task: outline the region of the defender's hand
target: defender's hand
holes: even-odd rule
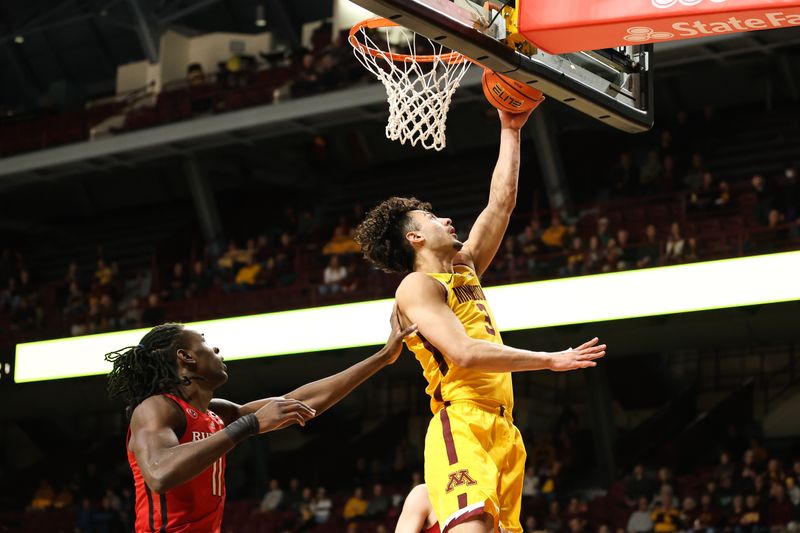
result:
[[[274,430],[281,429],[294,424],[305,426],[306,422],[315,416],[316,411],[304,403],[298,400],[278,397],[270,400],[255,412],[255,414],[259,422],[259,433],[263,433]]]
[[[414,333],[417,329],[417,325],[413,324],[405,329],[401,329],[398,314],[397,306],[395,303],[390,319],[391,333],[383,349],[384,352],[388,359],[388,364],[393,364],[397,359],[402,351],[402,342],[405,337]]]
[[[596,366],[595,360],[605,356],[606,344],[598,345],[598,337],[596,337],[591,340],[574,349],[570,348],[562,352],[552,353],[552,360],[549,369],[553,371],[567,371],[593,367]]]

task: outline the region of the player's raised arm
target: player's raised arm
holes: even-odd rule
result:
[[[242,440],[252,435],[278,429],[296,423],[302,423],[313,416],[313,412],[299,401],[283,399],[272,399],[264,404],[256,413],[240,418],[222,430],[204,439],[179,445],[176,432],[185,429],[185,421],[181,412],[172,401],[163,396],[151,396],[134,409],[130,424],[131,435],[129,446],[134,455],[148,488],[160,494],[190,480],[205,470]]]
[[[415,324],[404,329],[400,327],[396,307],[392,313],[390,320],[391,326],[391,333],[384,347],[370,357],[336,374],[305,385],[285,395],[285,397],[301,401],[314,410],[317,416],[339,402],[367,379],[383,368],[395,362],[402,350],[402,339],[417,330]],[[242,416],[255,411],[261,407],[268,399],[252,401],[242,406],[218,400],[212,400],[212,409],[219,413],[220,408],[230,411],[231,406],[238,410],[238,414]]]
[[[432,346],[440,351],[457,366],[487,372],[509,372],[543,370],[561,371],[582,369],[596,366],[595,360],[605,355],[605,345],[599,345],[597,337],[575,349],[571,348],[560,352],[537,352],[513,348],[500,344],[472,338],[466,334],[464,327],[445,302],[442,286],[436,281],[423,273],[412,273],[405,278],[397,290],[397,304],[403,316],[417,324],[420,332]]]
[[[516,203],[520,162],[520,143],[521,129],[532,112],[513,114],[499,110],[501,126],[501,138],[499,156],[492,177],[488,204],[476,220],[461,253],[467,255],[474,265],[475,271],[480,275],[488,268],[503,240],[511,215]]]

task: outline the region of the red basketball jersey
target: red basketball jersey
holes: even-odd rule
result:
[[[438,522],[435,522],[430,528],[426,529],[425,529],[423,533],[440,533],[440,530]]]
[[[219,533],[223,514],[225,495],[225,484],[224,480],[225,460],[224,456],[188,482],[160,494],[154,492],[146,485],[133,453],[128,449],[128,460],[133,473],[136,498],[136,516],[135,533]],[[201,440],[223,429],[224,425],[220,417],[211,411],[204,413],[198,411],[179,397],[169,394],[163,394],[179,405],[186,419],[185,430],[179,437],[180,444]],[[129,428],[126,445],[131,438]]]

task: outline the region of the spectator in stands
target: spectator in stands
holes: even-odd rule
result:
[[[619,265],[621,253],[620,249],[617,243],[616,239],[609,239],[605,250],[604,251],[604,256],[601,271],[604,272],[612,272],[617,270]]]
[[[311,527],[315,520],[314,511],[313,513],[314,498],[311,487],[304,487],[302,491],[298,509],[299,516],[296,529],[303,530]]]
[[[599,238],[595,235],[590,237],[589,244],[586,254],[586,273],[596,273],[600,271],[603,258],[603,251],[600,244]]]
[[[193,268],[188,280],[186,293],[187,297],[202,296],[212,287],[213,281],[212,277],[207,270],[203,261],[198,260],[193,263]]]
[[[674,491],[671,485],[667,484],[661,484],[658,491],[653,500],[653,506],[656,507],[670,508],[672,509],[676,508],[679,504],[678,498],[674,495]]]
[[[784,485],[777,481],[773,481],[770,490],[770,496],[767,513],[766,523],[773,531],[778,530],[782,530],[789,522],[793,520],[794,510],[791,502],[787,499],[785,491]]]
[[[347,229],[344,225],[340,224],[334,230],[333,236],[330,241],[323,246],[322,253],[325,255],[340,255],[352,253],[356,254],[360,252],[360,248],[353,238],[348,233]]]
[[[307,52],[302,55],[301,62],[299,69],[291,88],[291,93],[292,97],[300,97],[309,95],[318,91],[319,87],[318,73],[316,68],[314,54]]]
[[[714,505],[712,497],[710,493],[704,493],[701,497],[701,501],[692,529],[697,530],[716,530],[721,524],[721,515],[719,509]]]
[[[10,318],[11,324],[11,328],[17,330],[31,330],[40,327],[40,310],[34,306],[26,296],[19,299],[19,303],[12,313]]]
[[[630,193],[633,189],[639,185],[640,176],[639,175],[639,169],[629,152],[622,152],[619,157],[619,161],[612,169],[609,176],[608,181],[612,194],[616,196],[624,196]],[[604,196],[601,192],[601,198]]]
[[[561,531],[564,525],[564,521],[561,512],[560,506],[557,500],[554,500],[549,503],[548,512],[544,520],[545,529],[550,532],[557,532]]]
[[[188,283],[184,271],[184,265],[180,262],[176,262],[173,266],[169,279],[166,290],[163,291],[162,296],[168,300],[182,300],[186,298],[186,294]]]
[[[639,176],[639,193],[643,195],[649,195],[655,192],[658,181],[660,180],[664,170],[657,150],[651,150],[647,155],[645,162],[641,169]]]
[[[53,508],[58,509],[71,509],[74,502],[74,496],[70,486],[64,483],[57,494],[53,502]]]
[[[191,87],[195,87],[200,86],[206,83],[206,77],[201,64],[197,63],[192,63],[187,66],[186,78],[187,84]]]
[[[530,466],[526,469],[523,480],[522,496],[523,501],[529,501],[539,495],[539,488],[540,481],[538,476],[536,476],[535,469]]]
[[[55,493],[49,480],[45,479],[42,479],[34,493],[30,503],[27,509],[34,510],[42,510],[49,509],[53,505],[55,497]]]
[[[563,465],[558,461],[552,461],[551,463],[543,468],[542,483],[541,493],[548,502],[554,501],[558,496],[558,491],[560,487],[562,474],[561,470]]]
[[[690,496],[686,496],[683,500],[679,517],[679,529],[684,530],[690,530],[694,527],[695,521],[698,515],[698,512],[696,500]]]
[[[654,224],[648,224],[645,230],[645,237],[643,241],[636,250],[636,268],[645,268],[659,265],[660,249]]]
[[[112,272],[111,268],[107,265],[104,259],[100,258],[97,262],[97,267],[94,274],[94,278],[101,287],[105,287],[111,282],[112,278]]]
[[[724,476],[731,477],[735,475],[736,469],[735,465],[731,461],[730,453],[724,451],[720,453],[719,462],[714,471],[714,479],[721,481]]]
[[[608,241],[611,237],[609,231],[609,219],[606,217],[600,217],[597,221],[597,228],[595,234],[598,240],[600,247],[603,248],[607,246]]]
[[[677,531],[680,525],[680,512],[675,507],[672,502],[673,498],[671,489],[666,490],[669,486],[663,487],[659,498],[654,504],[654,508],[651,517],[654,525],[653,530],[656,533],[673,533]]]
[[[736,530],[740,527],[742,518],[745,514],[744,497],[740,494],[736,494],[731,500],[731,504],[725,515],[725,519],[726,529]]]
[[[564,518],[568,521],[577,518],[583,521],[586,519],[587,509],[585,504],[577,497],[571,497],[564,513]]]
[[[540,530],[537,526],[536,517],[533,515],[529,515],[524,519],[523,528],[523,533],[534,533]]]
[[[698,249],[698,245],[696,237],[690,237],[687,241],[686,247],[684,253],[683,262],[689,263],[694,262],[700,260],[700,253]]]
[[[98,331],[105,332],[117,329],[118,323],[118,317],[116,308],[109,294],[103,294],[100,298],[98,304],[98,317],[99,321],[98,326]]]
[[[361,487],[357,487],[354,491],[353,495],[346,501],[343,513],[343,518],[346,520],[353,520],[364,516],[367,510],[368,502],[363,497],[363,490]]]
[[[583,246],[582,237],[576,236],[571,239],[571,246],[567,252],[566,263],[564,271],[562,274],[568,276],[581,275],[586,273],[586,255]]]
[[[524,228],[523,232],[517,236],[517,240],[518,250],[522,256],[522,260],[525,268],[529,274],[534,272],[536,267],[536,261],[535,256],[543,246],[541,239],[542,232],[538,218],[534,217],[529,225]]]
[[[764,514],[760,508],[758,498],[755,494],[748,494],[745,499],[744,511],[739,521],[740,531],[754,533],[759,533],[766,524],[766,522]]]
[[[8,310],[13,311],[19,303],[20,296],[16,277],[12,276],[8,278],[6,286],[0,294],[0,311]]]
[[[684,185],[690,192],[698,190],[702,188],[704,180],[704,176],[706,173],[703,157],[698,153],[694,153],[691,158],[690,168],[683,178]]]
[[[491,267],[498,274],[501,279],[506,280],[515,279],[517,271],[517,262],[516,243],[513,237],[509,235],[505,239],[501,248],[495,258],[495,260]]]
[[[713,199],[713,207],[717,209],[724,209],[729,206],[731,197],[730,187],[726,180],[721,180],[719,184],[718,190],[716,194]]]
[[[702,178],[702,183],[700,187],[690,190],[689,197],[689,204],[688,208],[690,211],[701,212],[707,211],[715,205],[715,201],[718,195],[718,189],[714,182],[713,174],[709,172],[704,172]]]
[[[567,533],[583,533],[586,529],[586,520],[582,519],[578,517],[572,517],[567,522]]]
[[[107,495],[100,500],[100,508],[94,511],[92,518],[93,532],[98,533],[116,533],[122,530],[122,517],[120,517],[119,511],[115,509],[111,497]]]
[[[715,498],[714,503],[720,506],[723,510],[727,510],[731,507],[735,493],[733,482],[733,476],[723,476],[720,482],[720,486],[715,496],[712,493],[712,497]]]
[[[256,262],[252,254],[248,253],[247,252],[244,265],[238,270],[235,278],[235,282],[237,290],[245,290],[254,288],[257,285],[262,267],[261,264]]]
[[[682,262],[684,253],[685,244],[685,240],[682,235],[680,226],[677,222],[673,222],[670,228],[670,232],[667,239],[664,257],[664,264],[674,264]]]
[[[319,487],[317,490],[316,495],[311,507],[316,524],[322,524],[327,523],[331,515],[333,504],[329,497],[327,496],[325,488]]]
[[[75,524],[75,533],[94,533],[94,511],[91,504],[91,500],[85,496],[81,501],[81,505],[76,514]]]
[[[373,487],[373,493],[368,503],[365,514],[369,518],[381,518],[385,516],[389,509],[389,500],[383,493],[383,488],[381,484],[375,484]]]
[[[132,329],[141,327],[142,323],[142,316],[141,301],[138,296],[134,296],[120,306],[119,323],[121,329]]]
[[[297,512],[302,498],[302,492],[298,478],[290,478],[289,487],[285,493],[283,498],[282,507],[284,509]]]
[[[756,219],[763,225],[768,224],[768,216],[773,207],[774,199],[766,181],[762,175],[756,174],[751,179],[752,192],[756,195],[756,202],[753,214]]]
[[[617,231],[617,237],[616,241],[619,249],[619,256],[617,264],[617,270],[624,270],[633,266],[636,258],[635,249],[630,242],[630,235],[627,229],[622,228]]]
[[[564,247],[564,237],[567,230],[565,226],[562,223],[561,218],[558,213],[552,213],[550,225],[543,233],[541,239],[543,244],[549,249],[555,251],[561,251]]]
[[[626,503],[631,507],[641,504],[641,498],[645,498],[647,503],[654,492],[654,482],[651,477],[647,474],[643,465],[639,463],[634,466],[633,471],[626,481],[625,486],[625,491]]]
[[[332,255],[328,264],[324,270],[323,275],[323,283],[318,287],[319,295],[324,296],[337,294],[347,287],[345,283],[348,276],[348,271],[346,267],[340,263],[340,259],[338,255]]]
[[[648,533],[652,531],[654,526],[651,512],[649,508],[649,502],[647,497],[643,495],[637,498],[637,507],[629,517],[626,530],[629,533]]]
[[[283,492],[280,487],[277,479],[272,479],[269,485],[269,489],[265,494],[260,504],[259,508],[262,512],[275,511],[280,507],[283,501]]]
[[[238,270],[239,266],[244,263],[244,251],[238,247],[235,241],[231,240],[225,253],[221,256],[219,258],[217,262],[218,267],[224,272],[231,273]]]
[[[147,305],[142,313],[142,325],[146,327],[152,327],[164,323],[166,315],[166,311],[159,301],[159,296],[155,293],[151,293],[148,297]]]

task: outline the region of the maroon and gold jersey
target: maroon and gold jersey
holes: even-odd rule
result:
[[[185,483],[160,494],[153,491],[147,486],[132,451],[128,448],[128,459],[134,478],[136,501],[136,516],[135,529],[136,533],[156,533],[160,532],[179,533],[216,533],[220,531],[225,499],[225,485],[224,481],[225,457],[220,458],[197,476]],[[204,439],[224,428],[224,424],[220,417],[210,410],[206,413],[200,412],[179,397],[169,394],[163,394],[181,408],[186,421],[184,433],[178,436],[180,445]],[[131,440],[129,428],[126,444]]]

